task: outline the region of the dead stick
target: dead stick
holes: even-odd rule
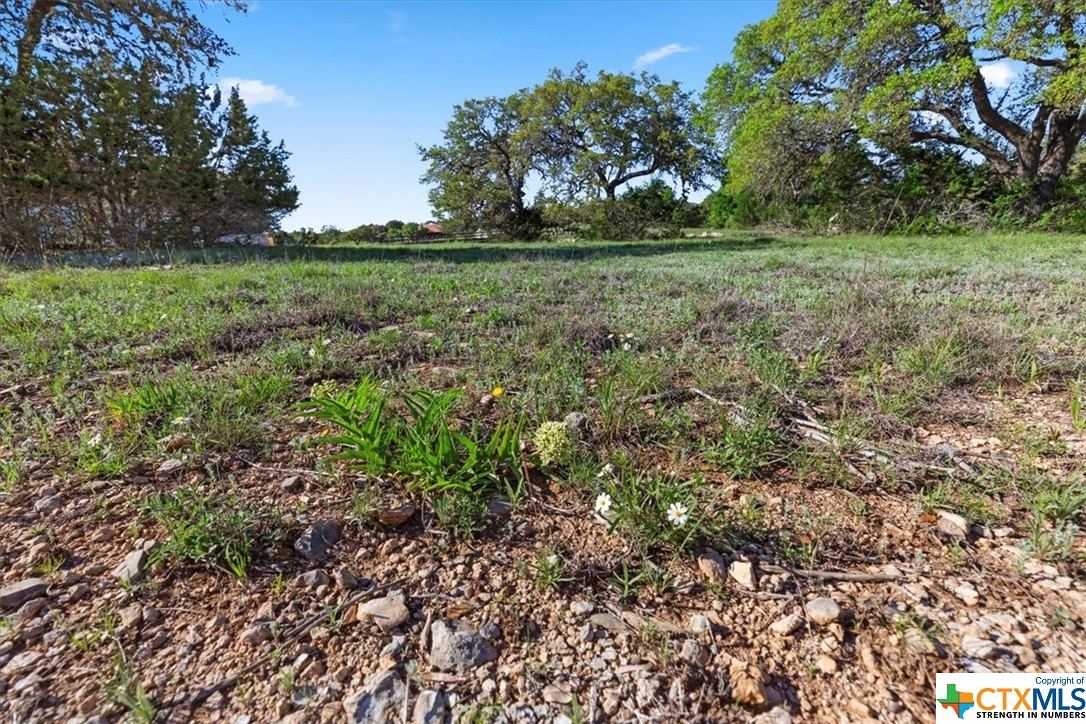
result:
[[[890,574],[867,574],[863,573],[794,569],[771,565],[761,565],[762,570],[769,573],[788,574],[806,578],[853,582],[895,582],[901,580],[901,576]]]

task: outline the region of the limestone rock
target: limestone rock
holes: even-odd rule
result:
[[[808,617],[815,623],[824,626],[838,621],[841,615],[841,608],[833,599],[823,597],[810,600],[804,607]]]
[[[454,619],[435,621],[431,628],[431,643],[429,655],[430,663],[435,669],[460,673],[467,673],[481,665],[497,659],[497,652],[493,645],[468,625]]]
[[[38,578],[30,578],[7,585],[0,589],[0,608],[6,609],[11,608],[17,608],[27,601],[45,594],[49,584],[45,580]]]

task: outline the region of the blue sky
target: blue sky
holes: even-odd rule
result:
[[[508,94],[542,81],[552,67],[570,70],[579,61],[586,61],[591,72],[648,70],[698,93],[714,66],[729,59],[734,36],[745,26],[771,15],[776,5],[771,0],[698,2],[322,2],[315,0],[258,0],[248,15],[225,15],[222,7],[209,6],[202,15],[238,52],[219,68],[219,83],[238,87],[272,139],[285,141],[303,206],[282,223],[287,230],[331,224],[344,229],[388,220],[425,221],[431,217],[426,188],[417,180],[425,170],[415,146],[438,143],[453,106],[469,98]]]

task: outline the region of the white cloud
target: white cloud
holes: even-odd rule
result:
[[[1008,61],[1000,61],[995,63],[983,66],[980,69],[981,74],[989,85],[996,89],[1004,89],[1010,86],[1011,82],[1018,76],[1018,73]]]
[[[650,51],[641,55],[635,60],[635,68],[642,68],[655,63],[665,58],[675,54],[690,52],[695,49],[678,43],[672,43]]]
[[[277,86],[265,83],[256,79],[244,79],[237,77],[229,77],[220,79],[219,86],[225,93],[236,86],[242,99],[249,107],[265,104],[278,103],[290,108],[297,105],[296,99]]]

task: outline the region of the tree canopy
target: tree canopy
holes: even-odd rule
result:
[[[676,83],[666,83],[650,74],[631,75],[602,72],[592,78],[581,63],[569,75],[554,69],[542,83],[505,97],[470,100],[455,107],[440,144],[418,150],[429,168],[421,180],[431,186],[430,199],[435,212],[454,227],[496,229],[514,238],[532,238],[540,233],[546,208],[587,207],[601,199],[609,204],[607,214],[613,217],[620,190],[642,180],[667,179],[679,184],[683,192],[699,188],[720,171],[710,135],[692,122],[698,109],[691,96]],[[530,185],[537,190],[534,200],[527,199]]]
[[[738,36],[732,61],[714,69],[703,96],[709,128],[719,133],[728,157],[730,188],[781,193],[806,185],[828,155],[858,140],[869,155],[890,154],[901,158],[923,147],[980,159],[1005,188],[1024,184],[1041,206],[1051,201],[1086,130],[1086,59],[1081,52],[1086,33],[1086,1],[1076,0],[781,0],[773,17],[744,29]],[[1015,77],[1008,83],[989,81],[993,69]]]
[[[222,234],[254,231],[275,227],[285,214],[297,207],[298,191],[291,183],[287,151],[261,131],[234,88],[224,103],[217,89],[210,93],[203,71],[231,52],[227,43],[199,21],[189,3],[178,0],[150,0],[138,3],[97,0],[13,0],[0,10],[0,200],[0,244],[7,249],[97,245],[108,242],[127,246],[205,241]],[[227,9],[244,10],[244,2],[229,0]]]

